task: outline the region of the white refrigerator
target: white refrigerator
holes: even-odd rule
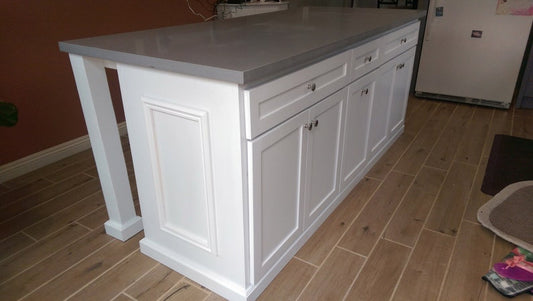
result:
[[[430,0],[415,89],[415,95],[423,97],[462,102],[509,109],[530,33],[533,17],[528,15],[496,14],[513,12],[518,13],[515,6],[508,9],[513,0]],[[532,1],[524,0],[515,0],[523,5],[530,5]]]

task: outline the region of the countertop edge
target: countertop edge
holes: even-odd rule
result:
[[[234,83],[248,87],[252,87],[275,78],[285,75],[358,46],[366,42],[380,37],[392,31],[409,25],[425,17],[425,11],[419,10],[413,16],[394,21],[384,26],[370,30],[343,40],[336,41],[319,48],[311,49],[309,51],[249,70],[238,70],[226,69],[217,67],[142,55],[82,45],[75,44],[75,40],[59,42],[59,50],[66,53],[90,57],[125,64],[184,74],[188,75]]]
[[[232,82],[239,84],[244,84],[244,74],[238,71],[219,68],[208,66],[170,60],[134,54],[126,54],[121,52],[86,46],[72,44],[67,41],[58,42],[60,51],[72,54],[110,61],[118,63],[143,67],[172,72],[176,72],[188,75]]]

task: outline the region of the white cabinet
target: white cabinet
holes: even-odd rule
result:
[[[307,110],[299,114],[254,140],[248,142],[249,156],[249,179],[250,203],[252,207],[253,224],[252,239],[253,250],[252,254],[254,265],[253,273],[254,279],[260,279],[280,258],[303,232],[304,227],[308,225],[331,204],[338,193],[338,169],[342,106],[347,93],[345,88]]]
[[[348,90],[348,96],[344,118],[343,148],[342,151],[341,176],[342,182],[341,187],[343,188],[349,185],[362,172],[366,165],[367,157],[368,131],[372,101],[374,99],[376,84],[377,72],[375,71],[349,85]]]
[[[328,209],[332,210],[341,193],[349,191],[402,131],[414,53],[414,48],[388,62],[314,105],[252,140],[248,140],[248,177],[249,203],[251,207],[251,238],[252,282],[263,278],[303,235]]]
[[[252,139],[325,98],[335,92],[346,86],[348,82],[350,51],[346,51],[332,57],[256,87],[244,91],[244,114],[247,139]]]
[[[271,267],[303,231],[303,219],[302,210],[303,204],[306,152],[307,147],[306,143],[307,137],[304,127],[308,120],[308,112],[303,112],[248,144],[249,156],[249,185],[250,203],[252,207],[252,250],[253,273],[254,279],[259,280],[264,273]]]
[[[375,93],[373,96],[370,114],[368,142],[368,157],[371,162],[377,154],[378,155],[380,150],[384,149],[389,138],[388,121],[390,106],[390,102],[391,92],[394,75],[391,68],[381,68],[376,71],[375,78],[377,76]]]
[[[406,108],[414,61],[415,49],[413,48],[391,61],[393,63],[387,65],[388,69],[393,73],[391,97],[390,102],[390,113],[388,127],[389,135],[397,135],[403,128]]]
[[[340,146],[341,140],[343,107],[345,103],[347,89],[343,89],[311,108],[310,113],[310,118],[313,128],[309,129],[307,171],[305,202],[304,206],[305,210],[305,216],[304,221],[306,226],[312,224],[317,218],[334,200],[337,196],[339,191],[339,182]]]
[[[368,76],[375,79],[375,94],[372,95],[370,114],[368,139],[368,161],[374,161],[379,157],[390,142],[403,131],[405,113],[407,102],[415,52],[415,47],[407,51],[386,63],[377,70]]]
[[[153,69],[122,64],[117,65],[122,93],[146,237],[141,242],[141,251],[230,300],[254,300],[283,267],[394,141],[402,131],[414,53],[414,48],[407,48],[419,24],[410,24],[397,32],[391,32],[352,49],[345,49],[334,55],[288,74],[252,87]]]

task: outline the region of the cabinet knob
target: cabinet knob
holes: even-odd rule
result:
[[[402,38],[400,42],[402,44],[407,42],[407,38]]]
[[[304,126],[304,128],[308,129],[310,131],[314,128],[312,127],[317,127],[319,122],[318,120],[311,120],[311,122],[310,123],[306,123]]]
[[[369,89],[367,88],[362,90],[361,91],[361,95],[367,95],[369,91]]]
[[[369,57],[365,57],[364,61],[365,63],[373,61],[372,60],[372,56],[367,56]]]
[[[397,65],[396,69],[398,70],[404,68],[405,64],[404,63],[400,63],[402,64]]]
[[[309,83],[307,87],[309,89],[312,91],[315,91],[316,87],[316,83]]]

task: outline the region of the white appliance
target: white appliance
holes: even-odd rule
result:
[[[463,102],[508,109],[511,103],[529,35],[533,17],[520,15],[505,15],[497,14],[498,0],[430,0],[430,1],[415,90],[415,95],[423,97]]]

